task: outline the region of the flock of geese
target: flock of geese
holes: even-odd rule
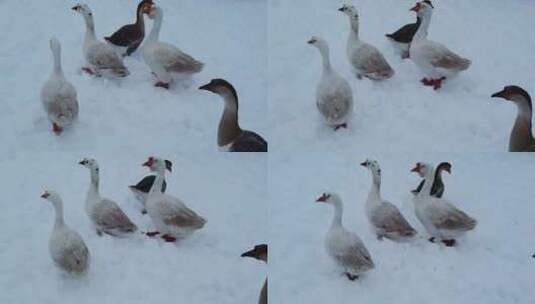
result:
[[[405,25],[397,31],[386,36],[400,52],[402,58],[410,58],[421,71],[424,76],[421,80],[422,85],[433,87],[435,91],[440,89],[444,81],[453,77],[470,67],[471,61],[458,55],[442,44],[428,39],[428,32],[434,7],[429,0],[417,2],[411,10],[417,13],[417,23]],[[350,84],[332,66],[330,62],[329,46],[326,40],[321,37],[314,36],[307,42],[318,49],[321,55],[322,63],[322,74],[316,89],[316,106],[327,124],[336,130],[347,127],[352,115],[355,102]],[[346,47],[347,57],[353,71],[358,79],[367,78],[373,81],[384,81],[394,76],[395,72],[380,51],[374,46],[359,38],[359,13],[353,5],[344,5],[338,10],[348,16],[350,23],[350,29]],[[518,86],[511,85],[492,95],[492,97],[499,97],[510,101],[517,105],[518,113],[510,137],[509,152],[535,152],[535,141],[532,131],[532,104],[530,96],[525,90]]]
[[[156,175],[149,175],[137,184],[130,187],[143,206],[142,214],[148,214],[156,230],[140,232],[149,237],[159,237],[166,242],[173,242],[187,237],[196,231],[203,228],[207,221],[190,208],[180,199],[172,195],[165,193],[165,170],[172,172],[172,162],[158,157],[150,157],[141,165],[149,168]],[[101,236],[104,234],[119,238],[131,236],[139,232],[138,228],[122,210],[116,202],[101,195],[99,189],[100,176],[99,165],[95,159],[85,158],[78,163],[88,169],[90,173],[90,181],[85,202],[85,211],[97,235]],[[70,274],[83,274],[88,270],[90,263],[90,251],[80,234],[66,224],[63,215],[63,202],[61,197],[57,192],[50,190],[45,190],[41,197],[52,203],[55,210],[55,221],[49,242],[49,249],[53,262],[61,269]],[[253,257],[267,262],[267,245],[261,244],[241,256]],[[267,300],[267,278],[259,298]]]
[[[176,77],[184,78],[200,72],[203,68],[204,64],[185,53],[173,45],[159,40],[159,36],[163,18],[163,10],[154,4],[152,0],[143,0],[138,5],[136,23],[124,26],[112,35],[105,38],[106,42],[98,40],[95,33],[93,14],[90,8],[84,4],[78,4],[71,8],[83,16],[86,28],[83,44],[83,55],[87,65],[81,69],[94,77],[127,77],[130,73],[128,69],[124,64],[122,57],[130,55],[140,47],[143,59],[156,79],[155,86],[168,89]],[[41,100],[55,134],[59,135],[77,120],[79,113],[79,106],[76,89],[65,77],[61,65],[61,46],[57,38],[51,38],[50,45],[53,57],[53,71],[41,88]],[[241,128],[238,121],[238,96],[236,91],[230,83],[223,79],[214,79],[209,83],[198,88],[220,95],[224,100],[224,110],[218,128],[218,146],[220,150],[232,152],[267,152],[267,142],[258,134]],[[151,31],[145,40],[143,14],[154,20]]]
[[[83,55],[87,64],[82,70],[96,77],[127,77],[130,73],[122,58],[140,50],[144,61],[156,79],[154,86],[169,89],[176,75],[191,75],[202,71],[204,64],[171,44],[159,41],[164,11],[150,0],[143,0],[138,5],[135,23],[121,27],[117,32],[101,41],[97,39],[92,11],[86,4],[77,4],[72,9],[84,17],[86,30],[83,46]],[[149,215],[156,230],[141,232],[150,237],[159,237],[168,243],[184,238],[205,226],[206,220],[191,209],[181,200],[166,193],[165,170],[172,172],[172,162],[158,157],[150,157],[142,164],[155,173],[129,187],[143,206],[142,213]],[[422,84],[440,90],[444,81],[469,68],[471,61],[456,54],[440,43],[427,39],[433,8],[431,1],[425,0],[417,3],[411,10],[417,13],[416,23],[406,25],[394,33],[386,35],[400,51],[402,58],[410,58],[423,73]],[[450,163],[441,163],[435,168],[429,163],[417,163],[412,171],[424,179],[413,192],[416,216],[430,236],[429,241],[442,243],[446,246],[454,246],[458,237],[475,228],[478,222],[443,198],[444,186],[441,176],[443,171],[452,173]],[[372,257],[359,237],[342,225],[343,203],[337,193],[324,193],[315,201],[335,206],[334,217],[325,241],[328,254],[344,269],[345,275],[352,281],[375,266]],[[336,130],[347,127],[354,103],[351,86],[330,64],[328,43],[322,37],[313,37],[307,42],[319,50],[323,65],[322,75],[316,91],[317,107],[329,126]],[[225,79],[214,79],[199,88],[219,95],[224,101],[224,111],[219,123],[217,144],[220,150],[238,152],[267,152],[267,142],[257,133],[242,129],[238,122],[238,96],[233,86]],[[55,134],[59,135],[76,121],[79,114],[79,107],[76,89],[64,76],[61,64],[61,44],[55,37],[49,42],[53,57],[53,72],[41,89],[41,99]],[[372,184],[365,206],[365,213],[377,238],[401,242],[413,239],[418,234],[395,205],[383,199],[380,194],[381,170],[377,161],[367,160],[361,164],[371,172]],[[65,225],[63,214],[63,203],[59,193],[47,189],[41,196],[54,206],[56,217],[49,245],[52,259],[57,266],[70,273],[83,273],[89,268],[90,252],[79,233]],[[90,170],[90,182],[85,203],[85,210],[98,235],[106,234],[115,237],[122,237],[139,232],[137,227],[113,200],[101,196],[99,189],[99,166],[95,159],[85,158],[78,163]],[[356,77],[381,81],[394,77],[395,71],[376,47],[361,40],[359,36],[359,13],[353,5],[345,5],[338,10],[348,16],[350,23],[350,32],[347,44],[347,57]],[[529,93],[517,86],[508,86],[491,96],[514,102],[519,110],[510,137],[509,151],[535,151],[535,140],[532,133],[532,105]],[[241,256],[267,261],[267,244],[261,244]],[[144,14],[154,21],[151,31],[145,40]],[[261,292],[260,303],[267,303],[267,278]]]
[[[92,10],[85,4],[78,4],[71,8],[84,18],[86,29],[83,45],[83,54],[86,64],[81,70],[95,77],[122,78],[131,74],[123,61],[123,56],[129,56],[140,49],[143,60],[156,78],[155,87],[169,89],[176,77],[186,77],[200,72],[205,65],[171,44],[160,41],[159,36],[163,18],[163,10],[154,4],[152,0],[142,0],[137,7],[135,23],[124,26],[103,41],[97,40]],[[101,236],[104,234],[119,238],[141,233],[151,238],[158,237],[167,242],[173,242],[186,237],[205,226],[207,220],[199,215],[178,198],[166,193],[165,171],[172,172],[172,162],[158,157],[150,157],[142,164],[155,174],[144,177],[138,184],[129,186],[135,196],[143,205],[142,212],[150,217],[155,230],[141,232],[115,201],[101,196],[99,188],[100,178],[99,166],[96,160],[91,158],[83,158],[79,163],[90,171],[90,181],[85,203],[85,210],[97,235]],[[79,105],[76,88],[65,78],[61,63],[61,43],[54,37],[49,40],[53,58],[53,71],[41,88],[41,99],[54,133],[58,135],[76,122],[79,114]],[[218,126],[217,143],[219,150],[233,152],[267,152],[267,143],[259,134],[241,128],[238,119],[238,95],[233,86],[225,79],[213,79],[198,89],[218,94],[224,101],[224,109]],[[83,274],[88,270],[91,258],[90,251],[80,234],[66,224],[63,215],[63,202],[60,194],[52,190],[45,190],[41,197],[53,204],[55,212],[55,222],[49,242],[49,249],[53,262],[61,269],[70,274]],[[267,262],[267,245],[262,244],[243,254],[242,257],[251,257]],[[154,20],[151,31],[145,40],[144,15]],[[267,303],[267,278],[260,295],[260,303]]]
[[[416,189],[412,191],[416,216],[430,236],[429,241],[434,243],[439,242],[448,247],[456,246],[456,239],[476,227],[477,221],[459,209],[451,202],[443,197],[444,187],[441,176],[443,171],[451,172],[451,164],[446,162],[440,163],[435,169],[431,164],[418,162],[411,171],[418,174],[423,179]],[[374,263],[371,255],[358,235],[344,227],[342,223],[343,209],[343,201],[337,193],[323,193],[315,202],[332,205],[335,210],[333,219],[325,240],[325,246],[328,254],[343,270],[348,279],[355,280],[362,274],[374,268]],[[373,232],[380,241],[384,238],[397,242],[407,242],[416,237],[417,231],[413,228],[394,204],[382,198],[380,191],[381,181],[381,168],[376,160],[366,160],[360,164],[371,172],[372,184],[365,205],[365,213]]]

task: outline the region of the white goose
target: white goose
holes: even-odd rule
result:
[[[461,57],[447,48],[447,47],[437,42],[433,41],[427,39],[429,25],[430,25],[433,9],[433,7],[430,1],[420,1],[411,10],[417,12],[419,18],[421,18],[421,24],[413,38],[409,51],[411,60],[419,67],[426,76],[420,81],[427,86],[431,86],[436,90],[442,87],[442,82],[446,79],[454,76],[460,72],[466,70],[470,66],[471,61]]]
[[[322,193],[324,194],[315,201],[319,203],[326,203],[334,206],[335,211],[332,223],[326,237],[325,242],[326,249],[328,253],[338,265],[344,268],[345,274],[350,280],[355,280],[363,273],[375,267],[370,254],[359,236],[354,233],[347,230],[342,224],[343,206],[341,198],[336,193]]]
[[[52,259],[55,264],[66,272],[73,273],[83,273],[88,269],[90,260],[90,254],[86,245],[80,235],[65,224],[63,216],[63,203],[61,197],[55,191],[46,191],[40,196],[53,204],[55,211],[55,223],[49,242],[49,248]]]
[[[434,242],[437,240],[443,242],[447,247],[455,246],[456,242],[455,238],[463,235],[468,231],[472,230],[477,226],[477,221],[458,209],[451,203],[447,200],[443,198],[437,198],[430,195],[430,191],[434,181],[435,173],[432,165],[425,163],[418,163],[411,171],[419,174],[425,180],[423,188],[419,193],[415,195],[413,199],[415,207],[415,212],[417,217],[431,236],[429,241]]]
[[[380,192],[381,178],[381,170],[377,161],[373,160],[367,160],[360,165],[368,168],[372,176],[372,185],[366,201],[365,208],[367,217],[371,225],[379,240],[385,237],[391,240],[398,241],[406,240],[415,236],[417,232],[415,230],[406,220],[396,206],[389,202],[382,199]]]
[[[85,4],[78,4],[71,8],[81,14],[84,18],[86,25],[86,31],[83,46],[83,54],[89,66],[82,68],[82,70],[92,75],[101,76],[104,74],[119,77],[124,77],[129,75],[129,71],[124,65],[122,59],[115,51],[112,46],[97,40],[95,33],[94,21],[91,9]]]
[[[382,54],[376,47],[359,39],[359,17],[357,9],[351,5],[343,5],[339,10],[349,17],[351,27],[346,49],[348,58],[355,71],[358,78],[366,77],[373,80],[384,80],[392,77],[395,73]]]
[[[347,128],[349,119],[353,109],[353,96],[351,88],[348,82],[333,69],[330,63],[329,54],[329,48],[327,42],[323,39],[319,37],[312,37],[307,43],[316,47],[321,54],[323,66],[321,78],[316,90],[316,104],[319,111],[325,119],[328,125],[332,127],[336,130],[340,128]]]
[[[172,79],[171,73],[185,74],[185,75],[197,73],[201,71],[204,64],[198,61],[189,55],[183,52],[173,45],[159,41],[159,35],[162,23],[163,15],[163,10],[159,7],[153,4],[148,17],[154,20],[153,26],[150,33],[142,47],[142,55],[145,62],[150,68],[157,79],[155,86],[168,89]]]
[[[163,239],[168,242],[174,242],[178,238],[184,238],[205,225],[206,220],[187,207],[182,201],[175,197],[161,192],[162,185],[165,178],[165,169],[171,170],[171,166],[167,165],[171,162],[155,157],[151,157],[142,165],[149,167],[151,171],[156,172],[156,179],[148,195],[146,205],[147,211],[157,231],[145,233],[149,236],[153,236],[161,234]]]
[[[50,46],[53,55],[54,67],[52,73],[43,85],[41,89],[41,100],[45,110],[48,114],[48,118],[52,125],[53,132],[58,135],[65,129],[63,128],[70,126],[78,117],[79,108],[76,91],[73,85],[67,81],[64,75],[61,64],[61,46],[59,42],[56,38],[50,38]]]
[[[99,166],[95,159],[85,158],[78,163],[89,169],[91,180],[89,189],[87,195],[85,205],[86,212],[94,226],[98,235],[102,235],[104,233],[114,236],[123,236],[127,234],[135,232],[137,228],[128,217],[121,209],[116,202],[100,196],[99,189]]]

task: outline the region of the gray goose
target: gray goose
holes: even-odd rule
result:
[[[532,103],[530,95],[525,90],[518,86],[512,85],[506,87],[501,91],[495,93],[490,97],[496,97],[511,101],[518,107],[517,116],[511,132],[509,146],[509,152],[535,152],[535,140],[532,133]]]
[[[137,5],[136,16],[136,21],[132,24],[124,25],[110,36],[104,38],[107,42],[113,45],[122,49],[123,51],[121,55],[124,56],[130,56],[134,52],[135,52],[142,42],[144,38],[145,34],[145,27],[144,23],[143,14],[148,14],[152,5],[154,4],[152,0],[143,0]]]
[[[267,264],[268,258],[268,245],[266,244],[259,244],[261,245],[256,245],[253,249],[246,252],[241,255],[241,257],[250,257],[263,261]],[[258,304],[267,304],[268,302],[268,288],[267,277],[261,291],[259,298]]]
[[[212,79],[210,83],[203,85],[198,89],[212,92],[222,97],[225,104],[223,114],[220,120],[218,131],[218,145],[221,150],[232,152],[267,152],[268,148],[267,142],[257,133],[250,131],[241,129],[238,119],[238,96],[233,86],[227,81],[223,79]]]

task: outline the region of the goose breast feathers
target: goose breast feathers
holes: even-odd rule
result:
[[[333,74],[331,77],[322,77],[322,80],[319,85],[316,93],[317,103],[317,107],[320,112],[326,119],[329,124],[334,125],[344,123],[346,118],[351,111],[353,106],[353,97],[351,88],[345,79]]]
[[[374,267],[374,264],[368,251],[358,236],[346,230],[337,230],[335,231],[331,231],[326,240],[326,245],[328,253],[331,255],[338,264],[356,274],[364,272]]]
[[[49,246],[51,255],[54,262],[57,266],[68,272],[80,273],[85,271],[88,267],[90,254],[89,251],[81,237],[78,233],[65,226],[62,228],[54,231],[50,240]]]

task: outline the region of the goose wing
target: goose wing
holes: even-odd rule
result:
[[[126,70],[122,60],[116,52],[109,46],[103,43],[96,43],[89,47],[87,54],[87,59],[88,63],[100,69],[105,70]]]
[[[388,202],[384,202],[372,215],[371,220],[373,224],[377,227],[382,229],[388,233],[396,232],[409,235],[415,232],[414,228],[412,227],[404,217],[396,206]]]
[[[98,225],[108,233],[113,233],[113,230],[117,230],[121,232],[134,232],[137,228],[115,202],[108,199],[103,199],[100,204],[101,207],[96,210],[95,216],[95,220]]]
[[[434,226],[439,229],[450,230],[455,230],[466,231],[474,229],[477,224],[477,221],[466,214],[449,203],[445,201],[435,202],[439,206],[436,208],[427,208],[426,213],[429,219]]]
[[[191,56],[183,52],[179,49],[171,44],[163,43],[159,43],[159,45],[154,49],[153,54],[157,61],[168,71],[180,73],[196,73],[201,71],[203,67],[203,63],[198,61]]]

